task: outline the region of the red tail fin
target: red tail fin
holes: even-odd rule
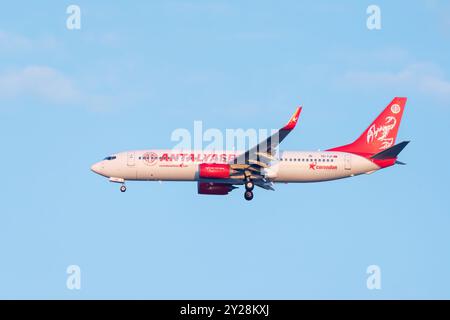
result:
[[[396,97],[364,132],[359,138],[352,143],[339,147],[329,149],[329,151],[338,151],[369,155],[373,155],[394,145],[406,102],[407,98],[400,97]]]

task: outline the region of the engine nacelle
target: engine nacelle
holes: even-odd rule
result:
[[[225,179],[230,178],[231,170],[230,165],[226,164],[205,164],[205,163],[199,165],[199,178],[212,179]]]
[[[204,182],[198,182],[198,194],[215,195],[226,195],[235,188],[235,187],[229,184],[220,183]]]

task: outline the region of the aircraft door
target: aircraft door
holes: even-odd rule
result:
[[[349,154],[345,155],[344,162],[345,170],[351,170],[351,155],[347,155]]]
[[[128,152],[127,155],[127,165],[130,166],[135,166],[135,152]]]

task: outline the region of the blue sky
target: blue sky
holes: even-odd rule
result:
[[[327,298],[389,299],[394,298],[450,298],[450,218],[448,190],[450,171],[446,163],[450,156],[447,139],[450,131],[450,7],[446,1],[405,1],[309,1],[178,1],[51,1],[3,3],[0,13],[0,131],[2,150],[0,161],[4,179],[0,216],[0,298],[207,298],[257,298],[272,299]],[[409,164],[390,168],[369,176],[319,184],[277,185],[275,193],[257,189],[253,202],[244,201],[241,189],[226,197],[198,196],[195,183],[129,183],[126,194],[89,170],[90,165],[110,153],[137,148],[170,148],[170,133],[177,128],[192,128],[194,120],[202,120],[204,128],[276,128],[285,123],[298,103],[305,106],[297,129],[283,143],[283,149],[316,150],[341,145],[355,139],[394,96],[409,97],[398,140],[412,140],[399,159]],[[366,9],[371,3],[381,7],[382,30],[368,31]],[[66,289],[66,267],[75,264],[81,267],[81,291]],[[67,6],[74,3],[81,7],[81,30],[66,30]],[[382,290],[368,290],[366,268],[374,264],[381,267]]]

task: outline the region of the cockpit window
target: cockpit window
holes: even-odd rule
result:
[[[103,159],[105,160],[112,160],[116,159],[116,156],[109,156],[105,158]]]

